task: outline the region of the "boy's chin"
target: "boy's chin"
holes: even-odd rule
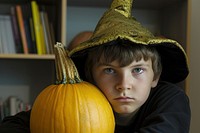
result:
[[[119,115],[125,115],[123,116],[129,115],[134,113],[135,114],[138,110],[138,108],[135,108],[127,106],[125,106],[118,108],[114,108],[114,112]]]

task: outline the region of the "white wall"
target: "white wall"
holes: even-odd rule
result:
[[[190,33],[191,39],[191,43],[189,49],[190,49],[189,53],[190,51],[190,95],[189,93],[191,106],[192,111],[192,115],[191,128],[190,133],[199,133],[200,131],[200,14],[199,16],[200,11],[199,8],[200,4],[200,0],[191,0],[191,35]]]
[[[107,9],[108,8],[100,8],[82,7],[67,7],[67,44],[70,42],[75,35],[82,31],[88,30],[92,31],[94,30],[96,25],[103,14]],[[160,32],[158,31],[157,30],[159,25],[158,22],[158,12],[157,12],[153,10],[149,11],[145,10],[134,9],[133,15],[139,21],[146,27],[153,32]]]
[[[79,32],[88,30],[92,31],[94,30],[97,23],[99,19],[103,13],[106,9],[100,8],[90,8],[72,7],[67,7],[67,44],[71,41],[74,36],[79,33]]]

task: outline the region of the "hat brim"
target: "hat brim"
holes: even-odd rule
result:
[[[167,39],[163,39],[161,38],[149,40],[148,42],[142,42],[134,41],[132,37],[132,40],[126,39],[124,39],[130,41],[133,43],[143,45],[147,45],[151,47],[155,47],[161,57],[162,67],[163,67],[160,79],[166,81],[173,83],[177,83],[182,81],[186,78],[189,73],[188,64],[188,60],[186,54],[184,50],[180,45],[179,43],[173,40]],[[100,45],[104,45],[105,44],[101,44],[95,43],[97,44],[92,43],[91,45],[90,40],[79,45],[78,49],[71,50],[69,54],[75,63],[79,71],[80,76],[85,80],[83,63],[84,65],[85,63],[87,52],[87,50],[96,46]],[[118,39],[113,39],[116,40]]]

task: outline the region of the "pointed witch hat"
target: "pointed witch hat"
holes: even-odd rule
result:
[[[107,10],[99,21],[96,27],[92,37],[88,40],[82,43],[72,50],[71,50],[69,54],[75,62],[80,62],[80,60],[76,61],[76,58],[82,56],[82,53],[86,51],[90,48],[96,46],[105,44],[118,39],[126,40],[136,44],[140,44],[145,45],[156,47],[161,57],[163,70],[162,69],[161,79],[167,81],[174,83],[177,83],[185,79],[189,73],[186,53],[182,47],[177,41],[169,39],[156,37],[149,31],[145,28],[131,15],[132,5],[133,0],[113,0],[110,9]],[[77,64],[77,68],[78,66],[80,64]]]

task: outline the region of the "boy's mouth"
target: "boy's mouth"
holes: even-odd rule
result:
[[[135,100],[134,98],[128,97],[118,97],[113,100],[115,100],[121,102],[131,102]]]

